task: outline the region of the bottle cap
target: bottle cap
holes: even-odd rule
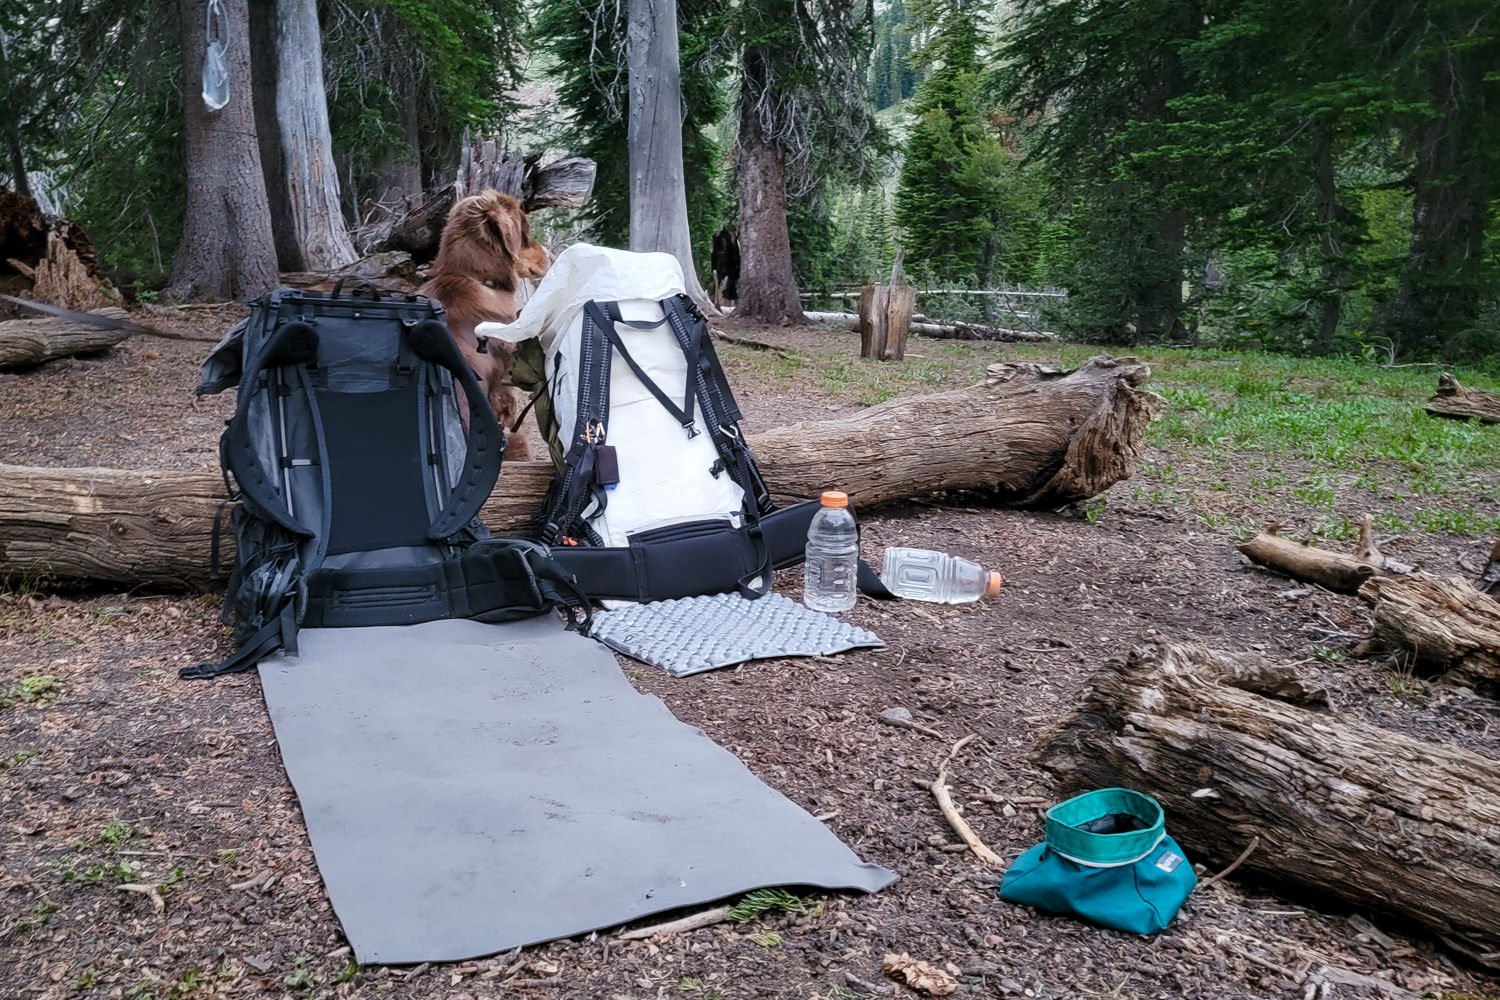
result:
[[[824,491],[821,495],[821,505],[825,507],[847,507],[849,503],[849,499],[846,493],[838,491]]]
[[[1000,573],[992,571],[987,574],[987,583],[984,596],[989,597],[995,597],[1001,592],[1002,586],[1002,577]]]

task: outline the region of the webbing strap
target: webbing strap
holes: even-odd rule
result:
[[[292,601],[288,600],[277,615],[259,629],[229,657],[218,663],[205,662],[179,670],[179,677],[183,679],[210,679],[251,669],[266,657],[280,649],[295,655],[297,648],[296,640],[298,627]]]
[[[608,340],[639,380],[666,410],[681,424],[692,438],[698,433],[694,427],[695,383],[702,338],[695,331],[684,348],[687,364],[683,403],[679,406],[647,375],[629,352],[619,334],[615,324],[623,324],[636,329],[656,329],[671,322],[665,315],[661,321],[631,321],[623,319],[617,302],[610,301],[601,306],[597,301],[590,301],[584,308],[594,312],[593,318]]]

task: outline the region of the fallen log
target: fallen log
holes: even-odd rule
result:
[[[1003,505],[1048,509],[1093,496],[1131,474],[1144,445],[1147,425],[1160,405],[1158,398],[1137,388],[1149,378],[1149,367],[1134,360],[1100,357],[1069,373],[1030,364],[995,364],[983,383],[955,391],[895,399],[848,417],[778,427],[747,436],[773,494],[781,503],[813,497],[830,487],[846,490],[862,508],[939,491],[971,490]],[[224,489],[219,473],[104,469],[47,469],[0,465],[0,575],[174,586],[206,585],[213,518]],[[500,534],[520,532],[539,509],[553,470],[544,462],[507,462],[499,486],[482,511],[483,520]]]
[[[330,272],[282,272],[281,277],[282,284],[300,289],[327,292],[342,280],[344,291],[349,291],[364,281],[384,291],[403,292],[415,291],[422,284],[422,279],[410,254],[402,251],[389,251],[368,255]]]
[[[1273,524],[1246,541],[1237,543],[1237,549],[1253,562],[1293,579],[1316,584],[1338,593],[1355,594],[1368,579],[1381,574],[1402,574],[1411,572],[1412,567],[1389,559],[1378,548],[1373,536],[1373,516],[1366,513],[1360,520],[1358,541],[1353,556],[1314,546],[1308,541],[1294,541],[1279,535],[1280,526]]]
[[[494,138],[475,140],[464,152],[454,183],[412,198],[394,211],[383,211],[357,228],[354,239],[363,252],[398,251],[410,254],[415,261],[426,262],[435,257],[444,223],[454,203],[459,199],[491,188],[519,199],[527,212],[549,207],[581,207],[591,196],[597,168],[593,160],[581,157],[569,157],[542,165],[537,154],[528,155],[504,150]]]
[[[1241,870],[1301,891],[1392,914],[1425,927],[1451,946],[1491,967],[1500,963],[1500,793],[1500,763],[1466,749],[1420,740],[1356,720],[1335,717],[1247,691],[1231,676],[1256,674],[1259,662],[1192,646],[1160,644],[1112,660],[1092,679],[1082,708],[1048,738],[1039,760],[1069,791],[1124,785],[1157,797],[1167,813],[1169,831],[1196,859],[1225,864],[1256,836],[1261,842]]]
[[[1005,328],[948,320],[934,320],[918,321],[914,319],[909,326],[909,332],[933,339],[950,339],[1007,342],[1052,342],[1058,339],[1055,333]],[[804,314],[810,322],[844,324],[852,331],[861,331],[860,318],[858,313],[808,311]]]
[[[130,329],[112,329],[55,317],[0,320],[0,369],[31,366],[56,358],[97,353],[111,348],[129,337]],[[120,320],[129,319],[126,310],[115,307],[93,310],[94,314]]]
[[[1491,691],[1500,689],[1500,603],[1463,579],[1420,573],[1400,578],[1372,578],[1358,590],[1358,596],[1373,607],[1374,639],[1382,647],[1406,652],[1417,667],[1448,672],[1450,678]]]
[[[1485,424],[1500,424],[1500,396],[1480,390],[1465,387],[1450,374],[1442,372],[1439,376],[1437,392],[1425,404],[1424,409],[1430,415],[1453,419],[1476,419]]]

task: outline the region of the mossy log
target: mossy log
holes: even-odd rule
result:
[[[1162,643],[1112,660],[1092,679],[1082,708],[1051,735],[1040,753],[1041,763],[1070,790],[1122,786],[1149,793],[1164,805],[1170,831],[1195,860],[1224,865],[1257,836],[1260,843],[1239,869],[1308,897],[1326,897],[1347,905],[1385,912],[1426,928],[1455,948],[1487,965],[1500,965],[1500,761],[1302,706],[1318,699],[1306,685],[1288,690],[1287,667],[1197,647]]]
[[[1149,367],[1132,359],[1095,358],[1071,373],[1031,364],[994,365],[983,383],[954,391],[895,399],[847,417],[801,422],[748,435],[772,494],[782,503],[813,497],[829,487],[846,490],[860,508],[943,491],[972,491],[995,503],[1022,508],[1054,508],[1098,494],[1131,474],[1144,446],[1147,425],[1160,406],[1158,398],[1138,388],[1149,378]],[[212,522],[224,488],[218,472],[140,471],[113,469],[47,469],[0,465],[0,575],[177,586],[207,583]],[[481,517],[498,533],[518,533],[539,508],[551,475],[551,464],[539,462],[508,462]]]

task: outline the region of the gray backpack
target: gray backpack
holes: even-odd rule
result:
[[[492,538],[476,516],[496,483],[505,447],[503,434],[476,378],[444,326],[441,306],[419,295],[385,296],[368,284],[342,295],[341,283],[330,294],[282,289],[251,302],[251,316],[224,336],[205,364],[198,395],[238,388],[237,405],[221,437],[220,454],[231,511],[236,556],[227,583],[224,617],[233,624],[237,652],[224,662],[187,668],[181,675],[199,679],[248,668],[277,648],[295,654],[297,628],[410,624],[455,616],[495,620],[538,614],[556,607],[588,609],[571,575],[549,558],[545,547],[521,540]],[[459,392],[466,396],[470,423],[465,429],[457,403]],[[218,570],[221,518],[216,517],[213,559]]]

